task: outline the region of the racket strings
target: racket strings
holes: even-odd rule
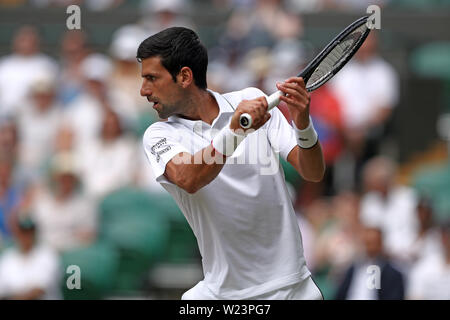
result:
[[[365,24],[356,29],[345,38],[338,44],[331,51],[324,59],[315,70],[311,76],[307,83],[307,88],[312,88],[312,90],[333,75],[333,71],[341,65],[352,52],[354,47],[361,41],[367,28],[366,24]]]

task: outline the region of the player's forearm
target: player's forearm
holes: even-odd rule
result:
[[[321,141],[317,141],[316,145],[308,149],[304,149],[299,147],[298,157],[298,161],[300,169],[299,172],[305,180],[313,182],[320,182],[324,176],[325,170],[325,163],[320,142]]]
[[[317,143],[313,147],[306,149],[299,146],[294,147],[288,156],[287,160],[297,171],[305,180],[313,182],[318,182],[322,180],[325,170],[325,164],[321,147],[319,140]]]
[[[189,193],[193,194],[208,184],[215,179],[222,169],[226,161],[226,157],[218,152],[210,145],[209,146],[199,151],[194,155],[183,154],[183,156],[188,158],[179,159],[167,165],[165,175],[168,179]]]

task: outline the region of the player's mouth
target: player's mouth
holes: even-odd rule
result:
[[[159,104],[159,102],[154,100],[151,100],[148,96],[147,99],[150,103],[153,103],[153,108],[155,109]]]

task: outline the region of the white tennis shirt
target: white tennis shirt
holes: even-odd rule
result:
[[[277,107],[271,110],[271,118],[263,127],[246,137],[226,163],[217,177],[210,183],[192,195],[166,179],[163,174],[167,163],[176,155],[182,152],[193,154],[208,146],[216,133],[229,122],[238,104],[245,99],[253,99],[265,94],[257,88],[248,88],[243,90],[222,95],[212,91],[220,109],[219,114],[211,126],[201,120],[193,121],[174,116],[170,117],[167,122],[158,122],[151,125],[144,134],[143,142],[146,154],[158,181],[173,197],[182,211],[196,236],[202,258],[204,280],[192,289],[182,298],[207,299],[247,299],[300,282],[310,275],[304,259],[301,235],[294,210],[286,186],[283,172],[279,162],[279,155],[286,159],[289,153],[297,144],[293,130]]]

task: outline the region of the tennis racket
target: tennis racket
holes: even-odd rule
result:
[[[320,87],[335,75],[352,57],[360,47],[367,37],[371,29],[369,27],[367,22],[370,16],[365,16],[360,18],[348,26],[331,41],[297,76],[303,78],[305,82],[307,91],[310,92]],[[278,105],[280,101],[280,96],[284,94],[280,90],[267,97],[268,105],[268,111]],[[245,113],[240,116],[240,126],[244,129],[250,128],[252,124],[251,114]]]

